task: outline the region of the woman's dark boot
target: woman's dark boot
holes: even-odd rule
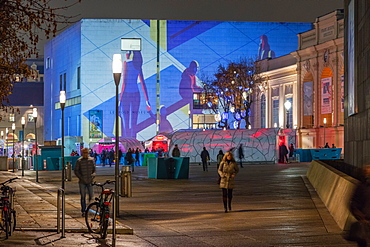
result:
[[[232,198],[228,198],[228,208],[230,212],[231,210],[231,204]]]
[[[227,197],[223,197],[223,201],[225,212],[226,214],[228,212],[227,207]]]

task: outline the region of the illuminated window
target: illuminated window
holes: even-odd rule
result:
[[[32,113],[28,113],[28,117],[27,115],[28,122],[34,122],[33,114]]]
[[[273,123],[277,123],[279,127],[279,100],[277,99],[278,100],[273,100],[273,107],[272,111],[273,115],[272,117]]]
[[[77,89],[80,89],[81,83],[81,67],[77,67]]]
[[[194,93],[193,96],[193,109],[216,109],[218,105],[218,98],[217,100],[216,94],[210,93],[204,94],[206,93]]]
[[[261,128],[266,128],[266,98],[264,94],[261,97]]]
[[[46,70],[47,69],[51,68],[51,61],[50,57],[47,57],[46,60],[46,64],[45,62],[46,66]]]
[[[291,129],[293,126],[293,113],[292,115],[293,111],[293,98],[289,97],[291,98],[286,98],[286,101],[290,101],[291,105],[291,108],[289,110],[289,114],[288,112],[289,116],[289,125]]]
[[[15,115],[16,114],[13,113],[9,114],[9,122],[15,122]]]

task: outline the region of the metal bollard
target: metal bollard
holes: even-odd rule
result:
[[[131,175],[130,166],[122,166],[121,177],[121,194],[119,194],[123,197],[132,197],[132,179]]]
[[[72,166],[70,162],[67,162],[67,164],[65,170],[66,175],[65,173],[65,175],[66,181],[72,181]]]
[[[60,188],[58,191],[57,202],[57,232],[59,235],[60,231],[60,210],[62,214],[62,238],[65,238],[65,193],[64,189]],[[62,201],[61,203],[60,201],[60,196]]]

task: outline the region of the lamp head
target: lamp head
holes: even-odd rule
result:
[[[66,92],[64,91],[60,91],[60,98],[59,96],[60,100],[61,105],[62,104],[66,103]]]
[[[33,108],[33,117],[36,118],[37,118],[38,115],[37,108]]]
[[[287,100],[286,102],[285,100],[284,106],[287,111],[289,111],[291,107],[291,102]]]
[[[325,124],[327,123],[327,119],[325,117],[323,120],[324,125]]]
[[[14,132],[15,128],[15,123],[12,123],[12,129]]]
[[[21,123],[24,127],[25,123],[25,117],[22,117],[21,119]]]
[[[113,73],[121,73],[122,69],[122,58],[121,54],[114,54],[113,56],[112,69]]]

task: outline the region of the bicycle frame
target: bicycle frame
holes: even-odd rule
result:
[[[104,185],[115,182],[107,180],[104,184],[94,183],[92,184],[101,188],[101,191],[99,197],[95,197],[95,202],[91,203],[87,208],[85,216],[86,223],[90,232],[95,233],[100,233],[102,239],[106,238],[107,233],[107,229],[109,224],[110,212],[110,207],[112,203],[113,195],[114,194],[112,189],[104,189]]]
[[[2,183],[0,183],[1,198],[0,202],[1,202],[0,208],[1,206],[1,227],[6,233],[6,238],[8,238],[12,233],[15,229],[16,223],[16,213],[14,209],[14,196],[15,190],[5,184],[9,183],[18,178],[17,177],[8,180]]]

